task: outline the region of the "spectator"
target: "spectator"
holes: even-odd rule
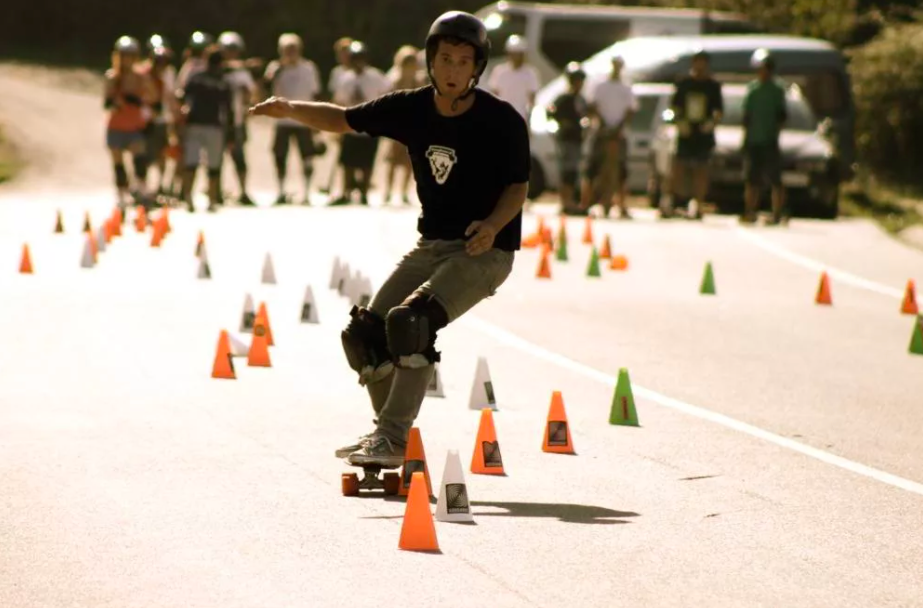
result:
[[[225,61],[225,76],[231,88],[234,125],[235,134],[232,145],[228,150],[236,170],[240,190],[239,203],[246,206],[255,205],[247,193],[247,166],[244,146],[248,138],[247,122],[248,108],[258,101],[256,84],[251,73],[242,60],[242,56],[245,46],[243,38],[236,32],[224,32],[219,36],[218,43]]]
[[[576,215],[583,213],[576,203],[575,194],[579,180],[579,172],[582,165],[582,150],[584,125],[587,115],[587,102],[581,93],[587,76],[578,62],[571,62],[566,66],[565,71],[569,87],[567,91],[556,98],[547,110],[548,116],[557,123],[558,128],[555,134],[559,161],[561,206],[562,213]]]
[[[525,62],[525,55],[528,49],[527,39],[517,35],[512,35],[507,40],[505,45],[508,61],[497,65],[490,74],[488,87],[495,95],[508,102],[521,114],[528,124],[530,111],[535,102],[535,96],[540,86],[540,81],[537,69]]]
[[[421,76],[421,67],[418,60],[418,51],[414,46],[405,45],[399,49],[394,58],[394,64],[387,74],[394,91],[418,88],[425,85],[425,81]],[[412,169],[410,156],[406,146],[394,140],[387,140],[387,158],[388,165],[387,184],[384,196],[385,201],[389,200],[398,168],[402,171],[401,197],[404,204],[410,204],[408,192]]]
[[[174,118],[179,109],[175,95],[177,73],[171,62],[173,53],[163,36],[155,34],[150,37],[147,44],[149,57],[144,70],[149,76],[154,90],[154,100],[151,107],[152,117],[146,132],[146,153],[149,164],[153,163],[157,167],[158,175],[157,186],[155,190],[158,195],[164,195],[168,193],[164,186],[166,179],[166,167],[169,147],[175,144]],[[179,172],[174,164],[174,178]]]
[[[349,47],[353,40],[348,37],[342,37],[335,42],[333,48],[337,63],[331,71],[328,82],[328,95],[327,99],[332,100],[336,99],[342,77],[349,71],[350,57]],[[327,184],[319,190],[328,196],[332,190],[340,164],[338,160],[332,162]],[[336,144],[338,152],[333,157],[338,159],[341,142],[341,137],[337,134],[327,134],[327,138],[333,143]]]

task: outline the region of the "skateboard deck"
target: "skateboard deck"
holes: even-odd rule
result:
[[[344,459],[345,462],[351,466],[363,469],[364,474],[361,480],[357,473],[342,473],[341,478],[342,492],[344,496],[358,496],[361,491],[383,490],[385,495],[398,495],[401,481],[400,474],[395,472],[387,472],[380,476],[378,475],[384,470],[400,469],[401,465],[363,464],[359,465],[350,463]]]

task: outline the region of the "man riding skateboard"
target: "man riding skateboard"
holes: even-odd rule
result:
[[[471,14],[453,10],[438,17],[431,26],[425,46],[429,86],[393,92],[348,109],[328,103],[296,102],[274,97],[250,109],[252,114],[292,118],[316,129],[338,133],[356,132],[393,139],[408,146],[422,209],[417,228],[421,235],[415,248],[404,256],[367,307],[353,307],[349,323],[341,335],[348,363],[359,375],[359,382],[368,389],[376,419],[376,430],[335,452],[355,465],[401,466],[408,433],[416,418],[440,354],[434,349],[438,331],[493,294],[511,273],[515,250],[520,248],[522,208],[526,198],[530,168],[529,140],[526,122],[512,106],[476,86],[491,53],[485,25]]]

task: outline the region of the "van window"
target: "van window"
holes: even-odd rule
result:
[[[545,18],[542,24],[541,43],[541,50],[545,57],[556,67],[561,70],[571,61],[583,61],[615,43],[628,37],[631,25],[627,19],[617,19],[593,17],[572,17],[564,16],[558,17],[550,16]]]
[[[716,19],[708,17],[703,17],[703,34],[739,34],[764,33],[765,29],[752,22],[740,19],[735,19],[731,18],[725,19]]]
[[[848,110],[848,98],[847,87],[841,74],[833,71],[821,71],[816,73],[792,75],[780,74],[783,79],[799,85],[815,113],[823,117],[839,117]]]
[[[648,132],[655,116],[655,115],[661,95],[639,95],[636,97],[638,108],[632,118],[630,127],[633,132]]]
[[[526,32],[526,26],[527,20],[525,15],[520,13],[504,12],[497,11],[492,13],[484,18],[484,23],[488,30],[488,37],[490,41],[492,49],[492,54],[502,55],[505,43],[511,35],[517,35],[524,36]]]
[[[814,131],[817,127],[817,120],[804,100],[793,98],[787,98],[786,109],[788,116],[784,128],[792,130],[807,131]],[[728,126],[741,126],[743,121],[743,96],[733,95],[724,95],[724,111],[721,123]]]

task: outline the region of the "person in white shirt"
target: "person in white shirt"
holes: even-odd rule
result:
[[[152,105],[152,118],[146,131],[148,161],[158,169],[158,176],[154,190],[159,195],[166,195],[166,169],[169,146],[177,140],[173,132],[175,116],[179,109],[175,94],[176,70],[171,63],[173,53],[165,39],[157,33],[148,38],[147,47],[149,57],[143,69],[151,78],[156,94],[156,99]],[[179,173],[174,162],[174,176]]]
[[[589,112],[595,123],[591,152],[582,187],[582,208],[587,211],[594,203],[602,204],[605,218],[609,215],[613,198],[617,191],[621,219],[632,219],[626,207],[627,189],[627,143],[626,136],[632,116],[637,110],[637,102],[630,85],[621,80],[621,72],[625,62],[620,56],[612,56],[612,70],[608,78],[598,83],[588,91]]]
[[[531,110],[535,102],[535,96],[540,87],[540,81],[538,73],[534,66],[525,63],[525,55],[528,49],[528,44],[525,38],[517,35],[511,35],[507,40],[505,45],[508,61],[498,65],[492,70],[488,82],[488,87],[492,93],[511,104],[528,123]]]
[[[236,170],[240,191],[239,204],[247,206],[254,205],[247,192],[247,166],[244,148],[248,134],[246,121],[249,107],[258,101],[256,84],[250,71],[244,64],[242,57],[245,47],[243,38],[236,32],[223,32],[217,40],[225,60],[225,78],[231,86],[232,98],[232,107],[235,135],[233,144],[228,150]]]
[[[327,87],[328,95],[327,99],[332,101],[338,88],[343,75],[349,71],[350,61],[350,55],[349,46],[352,42],[352,39],[348,37],[342,37],[334,43],[333,48],[337,63],[332,69],[330,73]],[[337,171],[340,166],[339,162],[332,162],[327,184],[319,189],[322,194],[328,194],[332,191],[334,182],[337,175]],[[326,138],[339,149],[341,142],[341,137],[337,134],[325,133]]]
[[[302,56],[303,44],[301,39],[297,34],[287,33],[280,36],[278,44],[280,58],[271,62],[267,67],[264,77],[271,95],[299,101],[311,101],[316,99],[321,92],[318,70],[315,64]],[[323,154],[323,145],[314,141],[314,132],[302,124],[291,119],[284,119],[276,122],[273,149],[279,192],[276,204],[286,204],[290,202],[284,188],[290,140],[295,138],[302,160],[304,183],[304,204],[310,204],[309,192],[311,179],[313,174],[313,155]]]
[[[344,187],[342,195],[330,205],[342,205],[350,203],[353,191],[358,190],[361,204],[368,205],[367,197],[379,142],[379,138],[359,133],[348,133],[343,135],[341,142],[340,161],[344,170]],[[363,42],[354,41],[350,44],[351,70],[341,78],[334,96],[334,103],[343,106],[352,106],[374,99],[390,91],[393,85],[382,72],[376,68],[368,65],[366,48]]]

